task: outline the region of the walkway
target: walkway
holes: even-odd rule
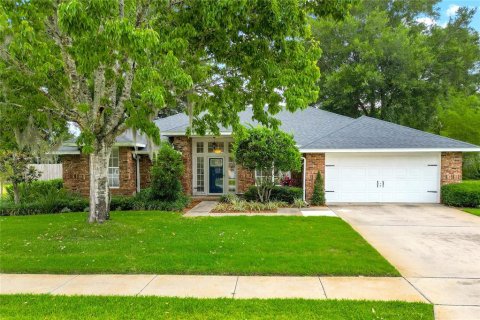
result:
[[[303,209],[295,208],[278,208],[276,212],[272,212],[268,213],[264,212],[242,212],[220,213],[216,213],[210,212],[214,209],[218,202],[216,201],[202,201],[197,205],[184,214],[184,217],[212,217],[235,216],[324,216],[337,217],[337,215],[327,207],[321,207],[301,208]]]
[[[391,263],[396,267],[405,278],[409,282],[431,302],[435,305],[436,319],[480,319],[480,218],[458,210],[440,205],[392,205],[347,205],[329,206],[333,211],[345,220],[387,259]]]
[[[29,274],[0,274],[0,294],[18,294],[22,293],[72,295],[92,295],[165,296],[207,298],[233,298],[237,299],[252,298],[293,298],[316,299],[342,299],[397,300],[412,302],[428,302],[411,284],[401,277],[309,277],[249,276],[206,276],[184,275],[61,275]]]

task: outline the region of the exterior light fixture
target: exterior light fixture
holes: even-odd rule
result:
[[[215,141],[215,139],[213,143],[212,142],[213,151],[215,154],[219,154],[223,152],[222,150]]]

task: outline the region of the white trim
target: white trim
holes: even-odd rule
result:
[[[229,143],[234,141],[231,137],[208,136],[194,137],[192,139],[192,191],[193,195],[220,195],[220,193],[209,193],[209,181],[210,177],[209,168],[209,164],[210,158],[223,158],[223,171],[224,175],[223,180],[223,194],[229,193],[228,188],[228,169],[229,159],[231,155],[228,148]],[[197,192],[196,189],[197,183],[196,179],[197,165],[197,157],[204,157],[204,192]],[[224,142],[224,147],[223,152],[218,154],[208,152],[208,143],[213,141],[218,142]],[[204,149],[203,153],[197,153],[196,142],[204,142]],[[238,178],[236,175],[236,192],[237,192],[238,184]]]
[[[72,151],[55,151],[49,152],[46,154],[61,155],[77,155],[82,153],[78,150],[74,150]]]
[[[378,149],[373,148],[369,149],[300,149],[299,151],[302,153],[381,153],[390,152],[399,153],[422,152],[480,152],[480,148],[404,148]]]
[[[186,136],[188,135],[184,132],[178,131],[171,131],[173,132],[166,131],[165,133],[165,131],[160,134],[163,136]],[[196,135],[194,134],[189,136],[192,138],[210,138],[217,137],[217,135],[209,134],[208,133],[204,135]],[[219,136],[230,136],[234,133],[232,132],[221,132],[220,131]]]

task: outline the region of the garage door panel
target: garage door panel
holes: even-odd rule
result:
[[[335,191],[327,195],[327,202],[402,202],[435,203],[439,202],[439,175],[440,153],[387,154],[375,153],[369,154],[330,154],[326,153],[326,163],[331,166],[326,167],[325,178],[326,190]]]

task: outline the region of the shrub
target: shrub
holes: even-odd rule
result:
[[[441,191],[442,203],[446,205],[452,206],[463,207],[480,207],[480,181],[478,180],[476,181],[466,181],[462,183],[455,184],[451,184],[442,186]]]
[[[162,143],[156,157],[153,162],[153,165],[151,169],[151,184],[150,199],[154,200],[173,201],[177,200],[182,191],[182,187],[180,179],[182,176],[184,171],[184,167],[181,155],[178,151],[174,150],[170,144],[166,143]]]
[[[63,189],[63,179],[51,179],[53,180],[35,181],[28,183],[19,183],[18,187],[19,189],[19,196],[22,202],[29,202],[36,201],[40,198],[45,196],[45,194],[50,194],[56,191]],[[6,189],[8,197],[6,198],[13,202],[14,198],[13,186],[9,185]]]
[[[325,196],[323,179],[320,173],[321,172],[317,172],[316,180],[315,180],[312,198],[311,200],[311,204],[314,205],[324,205],[325,203]]]
[[[30,202],[28,203],[24,202],[17,204],[11,201],[7,201],[0,203],[0,216],[21,215],[30,215],[67,212],[82,212],[88,205],[88,200],[83,198],[71,198],[69,199],[56,199],[55,201],[45,202]]]
[[[133,210],[134,206],[135,198],[131,196],[112,196],[111,199],[110,206],[110,210],[113,211],[122,211]]]
[[[298,208],[302,208],[307,207],[307,203],[301,198],[299,198],[294,200],[294,207]]]
[[[271,192],[270,199],[273,201],[280,201],[292,204],[294,203],[295,199],[302,198],[303,196],[303,192],[302,188],[294,187],[287,187],[275,186]],[[244,194],[245,199],[248,201],[259,201],[258,193],[256,186],[251,186]]]
[[[239,197],[235,194],[231,193],[229,193],[222,195],[220,198],[220,202],[223,203],[230,203],[230,204],[235,201],[239,201]]]

